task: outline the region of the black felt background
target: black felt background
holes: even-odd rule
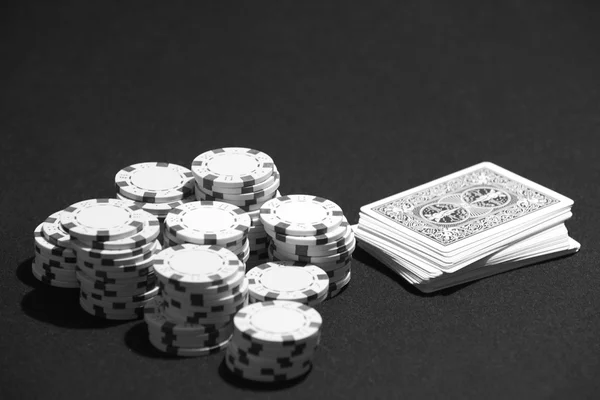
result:
[[[600,374],[598,232],[600,94],[599,11],[596,2],[447,2],[434,0],[402,2],[209,2],[173,5],[166,2],[9,2],[0,14],[0,99],[2,242],[0,355],[1,398],[319,398],[538,398],[595,398]],[[312,372],[300,383],[270,387],[243,384],[223,373],[220,355],[197,359],[164,359],[150,349],[142,322],[111,324],[89,318],[77,307],[77,294],[44,288],[29,274],[34,226],[51,213],[81,199],[111,196],[114,173],[127,164],[158,159],[187,165],[204,150],[228,146],[247,146],[270,153],[282,174],[282,193],[308,193],[330,198],[342,206],[352,223],[356,222],[359,206],[484,160],[492,161],[575,199],[574,216],[567,226],[583,247],[578,255],[511,272],[427,297],[402,283],[363,251],[356,251],[352,281],[346,293],[322,305],[323,339]]]

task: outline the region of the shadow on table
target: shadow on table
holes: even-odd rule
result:
[[[257,382],[245,379],[235,374],[228,369],[224,359],[219,366],[218,372],[220,377],[229,384],[238,388],[250,389],[257,391],[274,391],[283,390],[297,385],[301,383],[305,380],[312,370],[312,368],[305,374],[297,378],[288,381],[272,382]]]
[[[79,289],[71,289],[52,287],[41,282],[31,273],[31,265],[33,258],[29,258],[19,264],[16,271],[17,278],[26,285],[33,289],[22,297],[20,306],[25,314],[34,319],[62,327],[76,329],[92,329],[108,327],[130,322],[131,321],[115,321],[107,320],[95,317],[89,314],[82,309],[79,304]]]
[[[407,282],[406,280],[361,248],[357,246],[356,250],[353,254],[353,259],[360,262],[373,269],[385,275],[397,283],[409,293],[422,297],[427,297],[446,296],[451,295],[462,289],[471,285],[478,281],[473,281],[461,284],[445,289],[431,293],[425,293],[420,291],[412,285]]]

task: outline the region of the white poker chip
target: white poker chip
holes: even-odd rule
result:
[[[184,204],[175,208],[170,212],[165,220],[165,227],[169,234],[175,238],[197,244],[212,244],[225,245],[230,242],[244,239],[251,225],[251,218],[237,206],[221,202],[203,201],[197,201]]]
[[[318,246],[329,245],[346,236],[351,229],[349,223],[344,216],[342,223],[336,228],[324,234],[314,236],[306,236],[288,235],[274,232],[270,227],[264,225],[265,232],[273,239],[277,241],[287,243],[291,245],[312,246]]]
[[[272,158],[266,154],[257,150],[235,147],[229,147],[212,150],[201,154],[193,160],[191,168],[194,175],[200,187],[211,188],[216,186],[229,187],[227,188],[253,186],[266,180],[273,175],[274,167]]]
[[[95,241],[108,241],[126,238],[140,232],[148,218],[148,214],[144,211],[130,202],[116,199],[91,199],[76,203],[66,208],[60,215],[60,223],[65,231],[84,242]]]
[[[165,203],[182,199],[193,193],[194,178],[192,172],[187,168],[174,164],[163,162],[146,162],[131,165],[119,171],[115,177],[115,185],[118,193],[132,200],[149,203]]]
[[[329,285],[329,279],[327,273],[315,265],[305,263],[286,261],[280,262],[269,262],[259,265],[247,272],[246,276],[249,282],[249,292],[250,296],[261,301],[276,300],[287,300],[305,303],[309,302],[324,296],[327,292]]]
[[[320,197],[308,195],[288,195],[275,198],[266,202],[260,209],[260,219],[265,227],[269,228],[275,232],[283,235],[306,236],[318,236],[334,230],[339,227],[343,220],[343,211],[337,204],[331,201]]]
[[[238,333],[245,339],[253,343],[271,345],[290,345],[303,343],[318,339],[322,323],[322,316],[314,309],[298,302],[279,300],[254,303],[245,307],[236,314],[233,320],[235,329],[234,336]]]
[[[219,246],[205,246],[190,244],[182,244],[162,250],[156,257],[154,263],[154,270],[159,280],[168,285],[173,285],[177,287],[196,288],[200,290],[204,287],[218,285],[227,283],[241,271],[245,268],[236,255],[227,249]]]
[[[50,243],[54,245],[63,247],[72,248],[71,237],[68,232],[65,231],[60,223],[60,217],[62,210],[54,213],[49,216],[41,225],[41,231],[45,239]]]

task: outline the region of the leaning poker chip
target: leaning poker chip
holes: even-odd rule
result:
[[[303,245],[316,246],[329,244],[337,240],[346,235],[347,231],[351,229],[349,224],[345,218],[344,218],[342,223],[338,227],[331,231],[321,235],[313,236],[302,236],[288,235],[277,233],[265,226],[266,233],[271,237],[276,240],[294,245]]]
[[[223,194],[228,194],[234,195],[255,193],[270,187],[276,183],[280,181],[280,174],[277,169],[275,165],[273,167],[273,174],[263,181],[254,185],[242,187],[225,187],[218,185],[214,185],[210,182],[204,182],[196,180],[195,186],[195,190],[198,191],[203,189],[207,189],[213,191]]]
[[[68,248],[72,248],[71,241],[71,237],[68,232],[64,230],[60,222],[60,217],[62,210],[54,213],[49,216],[41,225],[41,232],[43,235],[45,240],[54,245]]]
[[[117,199],[132,201],[136,205],[151,214],[157,216],[166,216],[172,209],[177,207],[188,202],[195,201],[195,197],[191,195],[182,199],[168,202],[164,203],[146,203],[142,202],[134,201],[123,196],[118,193],[116,195]]]
[[[227,346],[229,339],[226,339],[222,342],[217,345],[209,347],[191,348],[184,348],[162,344],[151,336],[149,338],[151,344],[158,350],[172,356],[185,357],[193,357],[204,356],[218,353],[225,349]]]
[[[221,186],[224,187],[241,187],[252,186],[264,181],[273,175],[274,165],[272,158],[266,154],[257,150],[237,147],[230,147],[208,151],[197,156],[192,163],[191,169],[196,179],[200,186],[207,187]]]
[[[78,253],[83,253],[87,257],[95,259],[105,258],[106,259],[120,259],[138,256],[150,251],[155,245],[154,241],[145,244],[135,248],[114,250],[99,249],[95,249],[91,247],[87,247],[87,244],[76,239],[72,240]]]
[[[281,180],[277,179],[270,185],[252,192],[235,194],[231,193],[223,193],[214,187],[212,189],[206,188],[196,185],[195,190],[201,192],[209,196],[216,198],[222,199],[226,201],[243,201],[254,200],[271,196],[276,192],[280,185],[280,181]]]
[[[285,261],[286,262],[269,262],[258,266],[247,272],[246,276],[249,282],[249,290],[250,296],[256,299],[267,300],[286,300],[304,302],[311,301],[322,296],[327,292],[329,285],[329,279],[326,273],[318,267],[310,264]]]
[[[307,195],[287,195],[270,200],[263,205],[260,210],[260,219],[265,226],[277,233],[288,235],[305,236],[312,236],[321,235],[331,231],[340,226],[343,220],[343,211],[337,204],[331,201],[320,197]]]
[[[51,243],[46,238],[43,234],[43,228],[45,221],[37,226],[34,230],[34,246],[39,249],[39,253],[55,256],[64,257],[75,257],[74,251],[70,248],[64,246]]]
[[[164,203],[179,200],[193,193],[194,178],[192,172],[187,168],[174,164],[162,162],[145,162],[132,165],[122,169],[115,175],[115,184],[117,192],[130,199],[147,203]]]
[[[251,224],[250,218],[239,208],[233,205],[221,202],[200,201],[183,204],[170,212],[165,220],[165,226],[170,235],[193,243],[202,244],[217,244],[221,245],[233,241],[242,240],[246,235]]]
[[[144,228],[144,224],[147,220],[147,213],[129,202],[116,199],[92,199],[76,203],[66,208],[60,215],[60,221],[64,229],[72,236],[85,242],[94,241],[108,241],[122,239],[133,235],[139,232]]]
[[[321,315],[315,310],[298,302],[276,300],[267,302],[255,303],[246,307],[238,312],[234,318],[235,329],[243,336],[256,343],[271,344],[295,344],[310,340],[319,334],[322,323]]]
[[[239,207],[255,207],[259,206],[263,204],[267,201],[276,197],[280,194],[277,190],[266,196],[252,199],[244,200],[236,200],[224,199],[221,197],[216,197],[205,193],[198,190],[195,194],[196,199],[200,201],[220,201],[235,205]]]
[[[183,244],[168,248],[158,253],[154,263],[155,272],[159,280],[168,285],[197,288],[216,285],[227,282],[243,268],[242,264],[232,252],[220,246],[206,246],[190,244]]]
[[[347,231],[345,235],[337,240],[325,245],[295,245],[280,241],[275,239],[271,239],[270,242],[279,250],[298,255],[315,256],[321,256],[340,253],[345,251],[351,246],[355,246],[356,242],[355,237],[351,229]]]
[[[224,328],[227,324],[216,325],[184,324],[177,324],[168,319],[164,313],[164,300],[161,295],[158,295],[145,305],[144,312],[144,318],[150,329],[172,334],[201,334],[209,332],[214,332]]]
[[[137,264],[149,259],[155,255],[158,251],[162,250],[162,246],[161,246],[159,241],[155,241],[149,250],[143,253],[134,256],[123,258],[100,258],[92,257],[88,256],[85,252],[80,251],[76,251],[77,256],[79,261],[85,261],[89,263],[94,265],[111,266],[128,266]]]
[[[160,222],[156,217],[146,212],[144,214],[146,218],[146,222],[144,225],[142,230],[134,235],[122,239],[106,241],[84,241],[87,247],[98,250],[113,250],[134,249],[143,246],[156,240],[160,232]]]

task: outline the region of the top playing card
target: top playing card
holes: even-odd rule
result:
[[[411,240],[416,240],[443,253],[451,252],[480,240],[508,231],[512,232],[522,224],[530,224],[549,216],[569,209],[574,201],[551,190],[519,176],[492,163],[484,162],[428,183],[361,207],[361,212],[385,224]]]

